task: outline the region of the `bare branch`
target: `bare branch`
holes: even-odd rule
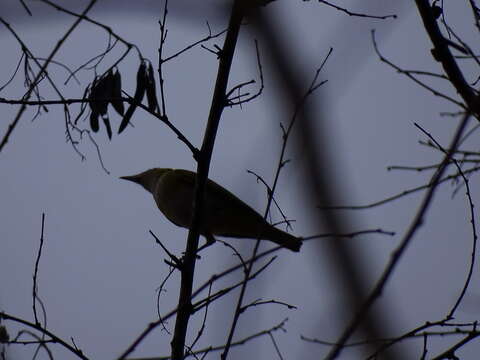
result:
[[[344,331],[337,342],[338,343],[327,356],[327,359],[334,359],[339,353],[344,345],[358,326],[368,311],[381,294],[383,290],[400,260],[417,231],[422,225],[428,209],[430,206],[443,174],[444,173],[468,123],[469,116],[467,113],[459,125],[453,137],[448,151],[445,155],[441,164],[429,182],[430,186],[428,191],[425,195],[415,215],[400,244],[393,252],[390,260],[370,294],[354,317],[351,322]]]
[[[382,20],[390,18],[395,19],[397,18],[397,15],[395,14],[379,16],[377,15],[371,15],[362,13],[352,12],[345,8],[343,8],[332,3],[324,0],[318,0],[320,4],[321,3],[324,4],[343,12],[350,16],[367,18],[380,19]],[[306,1],[308,0],[303,0]]]

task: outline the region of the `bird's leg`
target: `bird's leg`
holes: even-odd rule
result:
[[[198,248],[197,253],[215,243],[216,241],[215,237],[210,233],[206,233],[208,234],[204,234],[205,240],[206,238],[206,243],[200,247]]]
[[[206,240],[206,243],[198,248],[197,251],[196,258],[198,259],[202,258],[198,255],[199,252],[208,247],[216,242],[216,241],[215,237],[211,234],[203,234]],[[183,262],[183,258],[185,254],[186,253],[181,253],[183,254],[181,262],[182,260]]]
[[[178,259],[178,261],[170,261],[166,259],[164,259],[164,262],[168,265],[173,267],[181,271],[182,271],[183,267],[183,256],[182,259]]]

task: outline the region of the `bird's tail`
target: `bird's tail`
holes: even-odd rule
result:
[[[292,235],[278,229],[272,226],[268,226],[270,227],[261,235],[263,239],[269,240],[279,245],[289,249],[295,252],[299,252],[302,245],[302,241],[298,238]]]

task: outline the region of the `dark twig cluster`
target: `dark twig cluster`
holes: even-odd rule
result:
[[[372,30],[372,39],[375,50],[381,61],[387,64],[433,94],[442,98],[458,106],[461,110],[452,116],[462,116],[449,146],[445,148],[428,132],[419,125],[415,124],[430,140],[420,143],[443,153],[443,160],[438,164],[422,166],[390,166],[389,170],[435,171],[427,184],[406,190],[398,194],[367,205],[355,206],[327,206],[322,209],[365,209],[375,207],[396,200],[405,196],[422,190],[426,191],[420,206],[413,219],[400,244],[393,253],[379,280],[362,307],[336,343],[320,342],[333,348],[327,358],[336,358],[344,347],[372,344],[372,342],[383,343],[368,359],[374,359],[381,355],[385,350],[398,342],[419,337],[423,337],[423,360],[428,352],[428,341],[432,336],[457,335],[464,336],[461,340],[434,358],[439,359],[447,359],[456,358],[456,351],[478,337],[476,326],[476,322],[465,324],[472,329],[460,330],[460,325],[454,332],[448,331],[439,333],[428,329],[453,326],[454,315],[463,300],[471,281],[475,265],[477,241],[476,219],[468,175],[474,174],[479,170],[476,151],[466,151],[459,148],[479,127],[475,126],[467,132],[468,119],[471,115],[478,119],[478,91],[466,83],[464,73],[455,60],[459,57],[452,56],[451,49],[461,52],[478,64],[478,59],[470,48],[453,30],[445,21],[442,7],[438,6],[435,0],[431,6],[427,1],[418,0],[416,3],[426,30],[434,46],[432,53],[434,60],[441,63],[446,74],[433,73],[429,71],[405,70],[384,57],[379,50]],[[470,216],[472,239],[472,250],[465,280],[458,296],[452,307],[441,320],[427,323],[403,335],[389,339],[378,338],[349,344],[346,342],[351,336],[375,301],[381,294],[395,267],[397,267],[402,256],[418,230],[424,223],[434,195],[440,184],[450,180],[455,181],[459,184],[457,188],[465,187]],[[451,83],[462,99],[458,100],[421,80],[419,76],[441,79]],[[453,37],[456,42],[442,35],[438,22],[441,15],[443,20],[443,25],[448,35]],[[455,171],[449,175],[445,175],[448,165],[455,165]],[[471,3],[475,19],[478,15],[476,5]]]

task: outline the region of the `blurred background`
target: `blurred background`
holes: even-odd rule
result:
[[[197,168],[188,148],[161,122],[138,108],[127,131],[109,141],[104,126],[93,136],[108,174],[102,167],[95,144],[84,135],[78,145],[84,160],[66,140],[63,107],[55,104],[34,120],[35,106],[25,113],[0,155],[1,220],[0,277],[0,310],[32,321],[32,278],[41,231],[41,215],[46,213],[43,254],[40,263],[38,292],[46,308],[48,329],[74,343],[90,358],[116,358],[157,315],[157,290],[168,272],[164,253],[147,231],[152,230],[175,255],[184,252],[187,231],[168,222],[159,212],[149,193],[117,178],[154,167]],[[321,116],[335,166],[328,168],[329,175],[338,183],[347,206],[367,204],[427,183],[432,172],[386,171],[390,165],[422,166],[441,162],[442,154],[417,143],[426,137],[413,125],[416,121],[446,147],[459,120],[439,113],[459,111],[453,104],[433,95],[379,60],[372,45],[371,30],[375,29],[380,52],[402,68],[441,72],[440,66],[432,59],[430,43],[414,5],[392,0],[375,0],[366,5],[351,0],[341,4],[353,11],[377,15],[397,14],[396,20],[353,17],[315,1],[274,1],[267,10],[291,50],[287,60],[306,75],[305,90],[331,47],[333,51],[318,79],[328,81],[308,100]],[[457,184],[443,183],[423,224],[377,304],[392,327],[386,337],[395,337],[427,322],[443,319],[457,298],[467,274],[472,243],[468,204],[462,187],[453,197]],[[272,327],[288,317],[284,331],[273,334],[285,359],[322,358],[330,347],[303,341],[300,335],[334,342],[352,316],[341,300],[344,295],[328,257],[318,253],[313,241],[306,242],[299,254],[281,251],[272,266],[248,286],[246,301],[275,299],[296,306],[297,310],[271,304],[250,309],[241,316],[235,340]],[[265,88],[261,97],[240,107],[226,108],[220,124],[209,176],[262,213],[267,199],[265,188],[247,170],[253,170],[271,184],[282,145],[281,123],[287,125],[292,115],[283,109],[271,65],[263,61]],[[217,56],[198,46],[164,65],[164,75],[168,117],[196,147],[201,146],[217,70]],[[393,237],[373,233],[344,240],[363,260],[370,287],[374,285],[419,206],[421,191],[382,206],[351,213],[353,227],[345,232],[379,228],[397,233]],[[159,25],[164,2],[100,0],[87,15],[139,47],[144,56],[158,65]],[[46,57],[75,19],[42,2],[27,2],[33,16],[28,15],[18,0],[1,1],[0,16],[9,23],[37,57]],[[207,21],[214,33],[225,29],[229,19],[216,2],[171,1],[167,23],[168,35],[164,51],[167,56],[208,35]],[[306,196],[300,167],[304,155],[292,141],[287,148],[288,164],[283,168],[275,197],[288,219],[294,219],[292,234],[305,237],[323,232],[321,224],[310,220],[322,213]],[[75,69],[106,49],[109,40],[106,31],[83,21],[53,59]],[[229,86],[258,78],[253,27],[245,23],[236,50]],[[234,292],[209,308],[207,328],[197,347],[224,344],[238,293]],[[218,244],[206,250],[196,265],[195,287],[238,261],[230,249]],[[94,73],[84,69],[64,86],[69,72],[53,63],[48,68],[65,98],[81,98]],[[0,32],[2,53],[1,84],[9,80],[22,54],[18,43],[4,26]],[[135,350],[133,357],[150,357],[170,354],[171,335],[158,328]],[[275,358],[272,342],[267,335],[231,350],[231,359]],[[474,23],[465,4],[446,7],[449,22],[466,42],[474,39]],[[479,309],[478,271],[476,267],[464,304],[455,315],[458,322],[476,320]],[[118,65],[127,93],[134,93],[138,57],[133,52]],[[160,313],[176,308],[180,276],[173,274],[160,296]],[[3,99],[19,99],[26,91],[21,73],[0,94]],[[421,358],[423,338],[398,344],[410,359]],[[19,105],[2,104],[1,136],[17,113]],[[8,346],[8,359],[31,359],[32,347]],[[106,71],[125,49],[120,43],[98,66],[97,71]],[[442,337],[429,342],[429,353],[438,354],[453,344]],[[456,355],[473,360],[480,347],[473,341]],[[232,239],[230,243],[247,255],[254,246],[254,241]],[[456,93],[446,81],[437,80],[432,85],[457,99]],[[363,358],[357,347],[344,350],[341,359]],[[189,325],[190,342],[201,324],[201,313]],[[88,2],[58,3],[80,13]],[[46,83],[41,94],[45,99],[59,99]],[[51,346],[57,358],[74,358],[59,347]],[[471,179],[473,201],[479,201],[475,174]],[[22,327],[4,322],[12,337]],[[223,37],[205,43],[210,49],[223,44]],[[122,120],[110,110],[114,130]],[[235,276],[222,280],[215,288],[233,283]],[[78,126],[88,129],[88,117],[83,116]],[[272,222],[281,221],[280,213],[273,211]],[[263,45],[259,42],[260,55],[268,58]],[[72,105],[72,114],[78,114],[78,105]],[[172,332],[174,320],[165,325]]]

